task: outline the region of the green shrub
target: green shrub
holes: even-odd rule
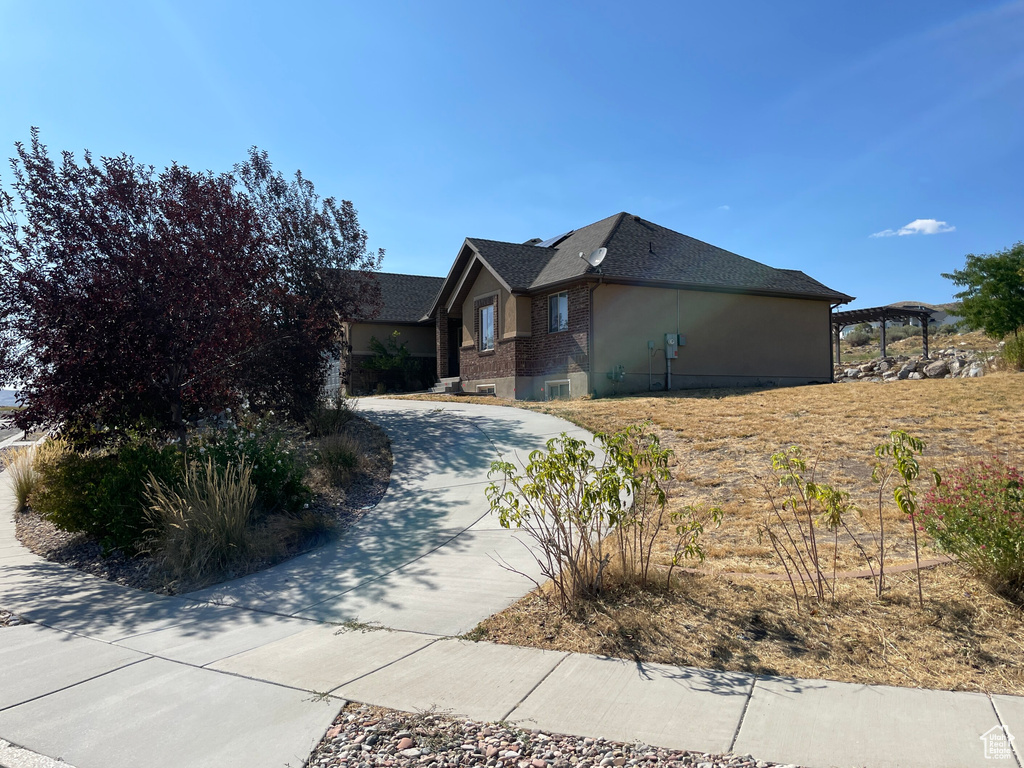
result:
[[[846,338],[847,343],[852,347],[858,347],[865,346],[872,341],[872,337],[867,332],[856,330],[848,335]]]
[[[1024,601],[1024,476],[1019,470],[994,457],[991,461],[979,461],[954,470],[926,495],[920,518],[923,527],[942,549],[968,565],[998,593],[1018,602]]]
[[[331,483],[335,485],[344,487],[350,484],[354,475],[362,465],[362,454],[359,445],[355,439],[348,435],[340,434],[333,434],[320,438],[316,453],[317,464],[324,469]]]
[[[194,442],[191,455],[203,461],[209,457],[221,471],[225,471],[230,465],[244,461],[250,469],[252,481],[256,488],[256,511],[262,516],[282,511],[288,513],[297,512],[311,497],[311,492],[304,482],[305,468],[293,452],[284,447],[280,434],[262,436],[234,427],[225,430],[207,433]]]
[[[607,568],[615,559],[626,579],[648,585],[654,538],[663,525],[673,524],[677,539],[672,566],[683,556],[704,556],[697,540],[707,523],[720,520],[719,509],[707,513],[692,508],[664,519],[665,493],[662,485],[668,478],[668,461],[672,451],[661,448],[656,436],[643,425],[636,425],[616,434],[596,436],[604,458],[599,462],[587,443],[564,434],[547,442],[545,450],[534,450],[522,467],[503,461],[492,462],[490,475],[502,477],[503,484],[491,483],[486,491],[492,513],[497,511],[502,527],[520,529],[533,538],[542,554],[536,557],[543,575],[552,582],[563,610],[570,610],[582,599],[598,595],[605,589]]]
[[[179,490],[169,486],[154,475],[150,475],[146,495],[146,516],[153,539],[152,552],[165,573],[177,581],[195,585],[210,576],[229,573],[234,569],[245,569],[252,561],[268,555],[270,545],[266,536],[251,527],[251,516],[257,493],[250,468],[244,459],[220,469],[210,458],[203,463],[190,462]]]
[[[1019,371],[1024,370],[1024,328],[1022,332],[1015,335],[1006,337],[1002,353],[1004,361],[1008,367]]]
[[[86,532],[100,541],[105,550],[117,548],[129,553],[137,552],[144,539],[147,526],[145,507],[145,481],[150,474],[168,485],[179,483],[182,471],[181,454],[172,446],[158,447],[150,443],[136,440],[122,445],[116,453],[108,452],[81,453],[68,451],[49,461],[40,463],[40,486],[32,497],[32,507],[62,530]]]

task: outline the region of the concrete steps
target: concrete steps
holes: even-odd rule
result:
[[[442,378],[430,389],[430,394],[456,394],[461,392],[461,381],[459,376],[454,377]]]

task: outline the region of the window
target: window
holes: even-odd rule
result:
[[[494,350],[495,339],[494,316],[494,305],[491,304],[480,308],[480,351]]]
[[[563,292],[549,296],[549,332],[553,333],[568,330],[568,296],[567,292]]]
[[[563,381],[551,381],[545,382],[546,388],[546,396],[547,400],[565,399],[570,399],[570,385],[568,380]]]

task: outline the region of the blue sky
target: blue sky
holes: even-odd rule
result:
[[[96,3],[0,0],[0,152],[9,155],[35,124],[52,151],[128,152],[146,163],[227,170],[255,143],[287,174],[300,167],[322,193],[354,201],[373,246],[386,248],[385,270],[445,275],[465,236],[518,241],[557,234],[624,210],[776,267],[801,269],[868,306],[899,300],[947,301],[955,289],[939,273],[960,267],[965,253],[991,253],[1024,238],[1024,3],[961,2],[491,2],[235,3],[147,0]]]

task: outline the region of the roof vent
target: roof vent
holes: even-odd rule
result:
[[[528,245],[530,246],[535,245],[542,242],[543,241],[539,238],[531,238],[523,243],[524,245]]]

